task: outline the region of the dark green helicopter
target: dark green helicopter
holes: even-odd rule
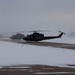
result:
[[[44,36],[44,34],[40,33],[37,31],[33,31],[33,33],[24,37],[23,40],[28,41],[35,41],[36,42],[44,40],[53,39],[57,38],[61,38],[64,33],[65,32],[58,31],[61,33],[57,36]]]

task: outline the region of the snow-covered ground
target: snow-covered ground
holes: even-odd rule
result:
[[[67,66],[64,64],[75,64],[75,51],[73,50],[64,49],[60,48],[47,47],[37,46],[28,45],[24,44],[24,45],[16,43],[6,42],[0,41],[0,66],[6,65],[10,65],[23,64],[40,64],[47,65],[51,65],[58,66],[56,65],[63,66]],[[72,40],[70,37],[71,41],[70,40],[66,39],[65,40],[64,42],[63,39],[64,39],[65,38],[62,38],[58,39],[59,40],[55,39],[54,41],[55,43],[55,40],[59,42],[73,43],[75,43],[73,39]],[[60,41],[61,39],[62,39],[62,40],[62,41]],[[52,41],[53,43],[53,40]],[[72,41],[73,40],[73,42]]]

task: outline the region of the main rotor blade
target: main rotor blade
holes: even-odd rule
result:
[[[50,30],[34,30],[32,31],[26,31],[29,32],[50,32]]]

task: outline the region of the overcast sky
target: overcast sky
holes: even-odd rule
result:
[[[59,30],[66,31],[75,31],[75,0],[0,0],[0,33],[9,32],[20,31],[39,30],[50,30],[54,31],[55,29],[55,31]]]

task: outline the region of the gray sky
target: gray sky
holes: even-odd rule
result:
[[[75,0],[0,0],[0,33],[10,32],[19,31],[38,30],[42,29],[40,30],[50,30],[54,31],[55,29],[55,31],[59,30],[66,31],[75,31]]]

